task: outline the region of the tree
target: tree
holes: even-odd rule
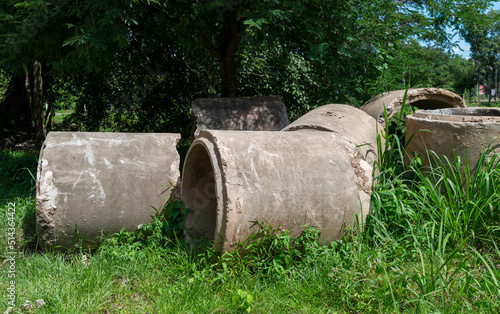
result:
[[[407,82],[410,82],[412,87],[434,87],[447,89],[461,95],[474,86],[473,73],[474,64],[472,60],[468,60],[446,51],[442,48],[432,47],[423,47],[417,40],[411,40],[399,47],[390,63],[391,70],[380,76],[375,83],[375,86],[384,86],[384,90],[389,90],[404,89]]]
[[[88,1],[74,3],[66,0],[34,1],[7,0],[0,3],[0,66],[11,74],[10,88],[3,98],[0,108],[4,112],[10,113],[8,120],[10,127],[26,127],[25,109],[27,103],[30,110],[30,116],[34,123],[36,145],[40,146],[45,137],[43,109],[43,90],[48,88],[50,83],[49,78],[53,70],[64,70],[69,71],[76,68],[95,70],[110,60],[119,47],[124,47],[126,29],[122,24],[120,7],[124,4],[120,1],[104,3],[96,1]],[[72,23],[79,24],[78,30],[74,28]],[[118,43],[115,49],[111,48],[114,42]],[[23,85],[27,92],[21,92]],[[11,116],[19,112],[24,114]],[[82,40],[86,35],[89,40]],[[85,33],[88,29],[92,34]],[[24,76],[24,82],[19,79]],[[81,41],[79,45],[73,43]]]
[[[319,1],[227,0],[183,2],[151,0],[88,0],[76,2],[64,0],[38,1],[7,0],[0,4],[3,14],[0,19],[0,65],[16,76],[25,74],[37,59],[47,71],[48,77],[59,75],[72,77],[76,73],[87,76],[84,72],[102,73],[108,76],[105,81],[113,86],[112,78],[125,76],[128,71],[119,66],[130,64],[128,60],[137,54],[149,61],[152,54],[159,55],[159,49],[171,54],[164,58],[174,63],[172,70],[184,68],[174,56],[184,56],[203,61],[196,81],[210,77],[208,84],[216,93],[206,93],[215,96],[230,96],[274,93],[287,95],[294,107],[306,107],[332,101],[358,103],[371,97],[378,77],[388,71],[392,60],[403,43],[414,37],[447,45],[444,26],[462,22],[457,18],[468,5],[485,5],[489,1],[471,0],[461,2],[420,0],[406,1],[383,0],[375,2],[364,0],[335,0]],[[263,77],[281,80],[272,87],[266,87],[254,74],[260,70],[269,72],[261,73]],[[86,104],[87,111],[97,109],[92,107],[105,103],[106,93],[101,100]],[[169,104],[185,103],[189,97],[184,94]],[[155,34],[147,30],[147,25],[166,31]],[[218,78],[211,78],[215,66],[218,72]],[[251,74],[251,85],[242,78]],[[111,64],[115,70],[112,74],[108,70]],[[306,92],[300,85],[311,87]],[[314,95],[305,95],[314,90]]]
[[[483,11],[478,14],[464,17],[462,22],[464,26],[461,30],[460,35],[471,45],[471,56],[474,63],[473,75],[476,83],[485,85],[485,91],[491,96],[490,91],[494,89],[498,92],[498,69],[500,61],[500,12],[492,10],[487,13]]]

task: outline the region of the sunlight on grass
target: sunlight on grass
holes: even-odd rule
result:
[[[352,229],[342,240],[324,244],[319,230],[305,226],[301,236],[294,237],[280,227],[257,221],[260,231],[239,246],[235,252],[220,255],[208,241],[201,241],[199,248],[192,248],[183,241],[182,220],[186,212],[181,203],[173,203],[162,209],[149,225],[142,225],[139,233],[123,231],[106,239],[99,249],[91,252],[77,246],[70,252],[41,252],[36,249],[35,222],[34,174],[36,170],[36,154],[0,151],[1,178],[0,207],[2,214],[0,221],[3,266],[0,271],[2,278],[8,277],[8,214],[13,208],[16,234],[15,285],[16,297],[15,308],[21,311],[27,299],[31,305],[30,311],[38,313],[154,313],[203,313],[207,312],[262,313],[289,313],[294,312],[317,313],[345,312],[366,313],[427,313],[431,312],[448,313],[497,312],[500,308],[500,257],[499,242],[500,167],[497,155],[485,152],[475,173],[463,172],[460,160],[440,160],[432,168],[423,169],[417,160],[404,164],[404,124],[388,124],[384,134],[387,145],[379,148],[380,156],[376,185],[372,195],[371,213],[363,233]],[[1,298],[0,306],[8,308],[8,298]],[[8,289],[7,283],[2,283],[2,289]]]

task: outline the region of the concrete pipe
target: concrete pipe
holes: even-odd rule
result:
[[[36,200],[37,232],[39,242],[43,248],[55,247],[63,249],[70,247],[82,239],[84,246],[96,244],[101,233],[110,234],[118,232],[123,228],[132,231],[137,230],[137,225],[149,222],[155,208],[160,208],[170,196],[171,184],[177,184],[179,179],[179,156],[175,148],[180,138],[180,134],[87,133],[81,132],[50,132],[45,141],[40,154],[37,176]]]
[[[433,151],[439,156],[445,156],[451,161],[455,160],[455,156],[459,156],[463,162],[467,161],[470,169],[473,170],[482,152],[491,144],[490,148],[500,153],[500,108],[491,108],[471,107],[463,109],[454,108],[435,110],[418,110],[412,115],[407,116],[406,129],[406,140],[408,143],[406,162],[409,163],[409,157],[416,154],[422,159],[423,165],[428,166],[429,162],[426,149]],[[413,138],[409,142],[411,135]]]
[[[351,106],[340,104],[329,104],[317,108],[304,115],[283,129],[283,131],[292,131],[310,129],[314,130],[334,132],[346,137],[355,145],[357,146],[364,159],[371,164],[378,161],[377,138],[377,134],[383,131],[383,127],[373,118],[364,112]],[[386,141],[381,136],[382,144]]]
[[[264,97],[247,97],[235,98],[237,97],[197,99],[192,102],[192,112],[195,120],[193,128],[193,138],[196,138],[201,130],[238,130],[261,131],[279,131],[289,124],[288,118],[285,106],[279,96],[266,96]]]
[[[459,108],[463,108],[467,107],[465,101],[458,95],[450,91],[438,88],[417,88],[415,89],[409,89],[407,94],[406,105],[411,105],[421,109]],[[376,96],[365,103],[360,109],[377,120],[380,123],[385,124],[384,119],[384,106],[390,119],[393,116],[401,109],[404,96],[405,90],[398,90],[384,93]]]
[[[275,226],[281,225],[285,228],[290,228],[293,234],[298,235],[302,224],[311,225],[323,230],[327,242],[342,237],[346,226],[352,226],[358,216],[360,224],[364,222],[369,211],[372,182],[372,168],[362,157],[354,145],[346,138],[335,133],[319,132],[311,130],[294,132],[202,131],[198,139],[193,142],[189,150],[184,164],[182,182],[182,197],[187,207],[194,210],[186,218],[185,227],[193,229],[187,232],[187,241],[193,241],[193,235],[202,235],[213,241],[220,252],[234,250],[238,242],[247,238],[256,228],[252,221],[266,221]]]

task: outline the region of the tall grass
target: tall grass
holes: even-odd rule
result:
[[[404,126],[397,120],[399,130],[390,130],[391,121],[386,120],[385,138],[385,146],[379,150],[378,182],[372,195],[372,207],[365,239],[369,247],[379,247],[398,252],[397,259],[401,261],[400,276],[394,281],[394,285],[404,286],[406,294],[391,291],[394,312],[410,308],[418,312],[440,312],[444,313],[498,311],[500,294],[498,265],[500,258],[498,247],[500,236],[498,225],[500,220],[500,170],[499,155],[488,148],[481,155],[475,167],[468,167],[466,162],[457,157],[453,160],[438,156],[432,151],[427,152],[433,162],[430,167],[422,167],[419,158],[412,159],[409,164],[404,165],[405,145],[403,140]],[[382,141],[378,139],[379,147]]]

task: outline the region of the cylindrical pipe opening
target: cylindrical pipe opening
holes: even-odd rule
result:
[[[364,111],[381,123],[385,123],[384,118],[386,111],[389,119],[401,109],[404,99],[406,105],[410,105],[422,109],[428,110],[444,108],[467,108],[465,101],[458,95],[450,91],[438,88],[416,88],[418,89],[400,90],[387,92],[374,97],[365,103],[360,109]],[[404,96],[406,92],[406,99]]]
[[[500,117],[500,108],[469,107],[470,108],[449,108],[433,110],[418,111],[413,115],[420,118],[426,118],[432,120],[437,119],[439,120],[460,119],[461,122],[478,122],[476,117]],[[480,122],[485,122],[489,120],[488,118],[483,118],[484,121]]]
[[[412,102],[407,103],[409,104],[420,109],[424,109],[428,110],[444,108],[453,108],[454,106],[453,102],[440,99],[434,99],[430,98],[428,99],[424,99]]]
[[[205,237],[209,240],[215,240],[215,232],[217,224],[217,194],[215,177],[211,159],[203,140],[196,140],[193,144],[188,152],[184,165],[182,189],[182,197],[185,203],[186,207],[192,210],[186,217],[185,226],[188,232],[188,241],[197,241],[191,237],[201,236]]]

